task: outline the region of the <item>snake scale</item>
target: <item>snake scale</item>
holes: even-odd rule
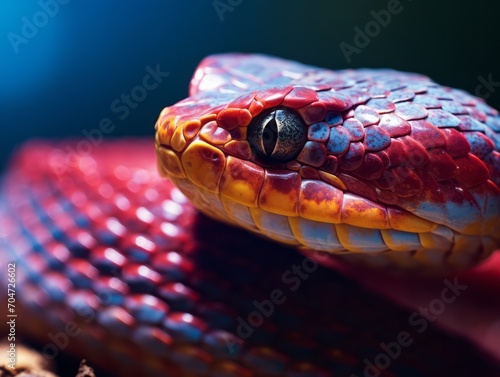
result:
[[[331,71],[262,55],[229,54],[209,56],[202,61],[193,75],[188,98],[164,109],[157,120],[155,141],[125,139],[95,144],[90,153],[67,154],[65,146],[78,151],[78,140],[28,142],[16,153],[4,178],[0,214],[2,263],[16,263],[18,328],[24,334],[39,339],[45,357],[54,358],[66,351],[89,359],[116,375],[173,376],[367,376],[499,375],[500,367],[467,340],[450,335],[432,326],[419,333],[404,309],[359,287],[357,283],[326,267],[335,257],[348,264],[360,263],[405,271],[451,272],[467,268],[487,258],[500,244],[498,225],[500,214],[500,118],[496,110],[463,91],[440,86],[424,76],[387,70],[357,70]],[[412,343],[397,352],[386,347],[406,329]],[[225,223],[213,222],[198,211]]]

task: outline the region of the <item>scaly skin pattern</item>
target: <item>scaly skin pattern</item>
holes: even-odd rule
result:
[[[67,153],[79,150],[79,141],[29,142],[16,154],[3,181],[0,204],[0,265],[16,264],[16,334],[38,339],[44,356],[52,358],[68,352],[121,376],[268,376],[307,377],[380,375],[385,376],[498,376],[499,365],[468,341],[442,332],[428,320],[367,292],[354,282],[317,264],[329,262],[330,251],[359,255],[384,253],[389,262],[407,266],[464,267],[486,256],[494,240],[489,219],[498,214],[498,141],[495,112],[464,93],[440,88],[424,77],[385,71],[332,72],[262,56],[227,55],[205,59],[195,74],[191,87],[191,97],[163,111],[157,125],[156,151],[160,173],[169,175],[175,184],[157,176],[153,142],[137,140],[107,141],[93,147],[90,153]],[[299,116],[306,137],[300,150],[278,163],[263,156],[248,139],[250,124],[259,130],[259,116],[272,108]],[[209,215],[310,252],[307,259],[288,247],[253,237],[247,232],[205,219],[189,200]],[[473,197],[482,217],[473,217],[469,208],[451,205],[469,194]],[[6,280],[1,280],[0,300],[7,303]],[[457,165],[452,179],[444,156]],[[429,135],[422,131],[431,124],[438,131]],[[459,126],[443,126],[457,117]],[[464,153],[462,136],[470,148]],[[424,193],[429,193],[432,200],[424,201]],[[288,144],[277,136],[276,144]],[[471,114],[460,114],[461,106]],[[425,188],[432,182],[435,192]]]
[[[387,70],[348,70],[335,72],[266,56],[229,54],[209,57],[202,61],[193,77],[188,98],[163,110],[156,125],[156,144],[160,172],[171,179],[199,210],[219,220],[232,223],[277,241],[303,249],[346,255],[348,260],[357,259],[377,265],[384,264],[440,270],[460,269],[484,260],[500,243],[498,225],[500,218],[500,118],[497,112],[482,101],[462,91],[441,86],[424,76]],[[259,154],[249,137],[259,125],[259,114],[278,109],[298,114],[306,136],[294,155],[286,160],[275,160]],[[367,254],[373,258],[360,258],[358,254]]]
[[[203,217],[173,184],[158,176],[153,141],[131,139],[119,141],[104,141],[87,154],[67,155],[67,146],[77,152],[79,141],[29,142],[14,157],[2,186],[0,206],[0,265],[7,269],[8,263],[16,263],[15,291],[16,344],[20,345],[21,337],[38,339],[43,356],[59,360],[62,354],[70,353],[94,366],[104,367],[109,374],[98,373],[99,377],[109,376],[328,377],[378,376],[383,377],[475,376],[496,377],[500,372],[500,365],[465,339],[450,335],[437,328],[431,320],[401,308],[364,290],[353,281],[319,265],[323,256],[307,259],[292,249]],[[6,274],[0,274],[1,333],[6,334],[7,285]],[[446,305],[446,313],[455,310],[457,303]],[[462,303],[467,291],[455,300]]]

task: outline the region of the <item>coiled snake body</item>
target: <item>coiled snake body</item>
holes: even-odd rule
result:
[[[17,264],[19,329],[42,340],[42,350],[48,358],[69,350],[122,375],[306,376],[361,375],[421,375],[495,373],[493,364],[464,339],[455,339],[432,327],[420,332],[414,317],[385,300],[371,295],[353,282],[317,264],[329,264],[331,254],[338,254],[351,263],[355,258],[373,265],[396,265],[401,268],[453,271],[468,267],[488,257],[499,244],[498,223],[500,215],[500,119],[495,110],[465,92],[439,86],[423,76],[386,70],[330,71],[260,55],[218,55],[204,59],[191,80],[190,97],[162,111],[156,125],[157,170],[172,181],[157,176],[153,142],[137,140],[108,141],[94,147],[90,153],[68,156],[63,147],[79,141],[27,143],[17,154],[4,181],[1,213],[2,261]],[[406,330],[413,343],[383,365],[381,342],[389,343]],[[195,207],[210,216],[280,242],[269,242],[199,216]],[[310,257],[303,257],[283,245],[294,245]]]

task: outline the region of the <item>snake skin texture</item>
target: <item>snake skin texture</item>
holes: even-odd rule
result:
[[[199,210],[219,220],[232,223],[280,242],[307,250],[316,250],[346,255],[348,260],[364,260],[372,264],[440,270],[465,268],[481,261],[500,245],[498,226],[500,219],[500,119],[497,112],[479,99],[459,90],[440,86],[425,76],[388,70],[351,70],[335,72],[266,56],[229,54],[212,56],[203,60],[191,80],[190,97],[162,111],[156,126],[156,141],[160,172],[171,179]],[[261,131],[262,115],[274,110],[285,119],[278,128]],[[281,158],[290,148],[286,131],[295,135],[303,129],[304,135],[289,158]],[[259,144],[264,137],[276,139],[264,153]],[[291,125],[294,121],[301,123],[296,131]],[[369,259],[358,254],[377,256]]]
[[[4,180],[0,213],[1,246],[0,259],[3,266],[10,262],[16,262],[16,306],[18,335],[38,339],[44,356],[53,358],[69,352],[107,370],[114,376],[285,376],[289,377],[364,376],[499,376],[500,366],[466,340],[445,333],[424,319],[364,290],[354,282],[284,246],[254,236],[243,230],[223,225],[200,215],[178,189],[157,175],[153,141],[130,140],[103,142],[88,155],[74,156],[63,165],[66,147],[77,148],[77,141],[53,143],[36,141],[27,144],[17,153]],[[412,342],[398,348],[393,344],[404,331]],[[381,343],[391,348],[393,357],[388,356]]]
[[[330,71],[266,56],[233,54],[208,57],[200,63],[190,85],[190,97],[162,111],[156,125],[156,142],[134,139],[102,141],[88,153],[77,153],[79,140],[27,142],[15,155],[4,178],[0,198],[0,263],[16,263],[16,321],[19,335],[39,340],[43,354],[50,359],[67,352],[87,359],[116,376],[285,376],[289,377],[364,376],[499,376],[500,365],[468,340],[443,331],[420,314],[406,310],[361,288],[356,282],[326,267],[337,253],[347,261],[441,271],[466,268],[487,257],[498,245],[500,146],[500,119],[495,110],[460,90],[441,87],[423,76],[386,70]],[[198,210],[231,226],[206,218]],[[0,295],[4,303],[5,280]],[[256,237],[245,229],[271,239]]]

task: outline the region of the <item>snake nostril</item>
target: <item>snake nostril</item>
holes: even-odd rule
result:
[[[209,149],[204,150],[200,151],[200,156],[201,156],[203,160],[208,161],[216,162],[220,160],[220,158],[219,154]]]
[[[218,155],[214,153],[212,156],[212,161],[213,161],[215,162],[219,160],[219,156]]]

